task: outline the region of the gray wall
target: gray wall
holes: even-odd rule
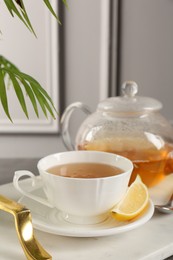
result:
[[[135,80],[139,86],[139,95],[151,96],[160,100],[163,104],[163,110],[161,111],[169,120],[173,121],[173,107],[172,103],[173,91],[173,20],[173,1],[165,0],[166,1],[158,0],[149,1],[141,0],[122,0],[122,27],[121,36],[122,34],[121,43],[121,82],[128,79],[131,80]]]

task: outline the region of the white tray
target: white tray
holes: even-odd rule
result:
[[[74,260],[78,259],[83,260],[116,260],[162,260],[172,255],[173,255],[173,215],[164,215],[160,213],[155,213],[151,220],[139,228],[124,233],[111,236],[101,237],[82,238],[72,237],[68,237],[51,234],[36,230],[35,231],[36,236],[40,242],[52,256],[54,260]],[[25,259],[24,253],[19,243],[15,230],[13,217],[10,214],[0,211],[0,260],[21,260]],[[151,195],[155,202],[163,202],[166,200],[173,189],[173,175],[169,175],[166,180],[156,187],[150,190]],[[0,186],[0,194],[1,194],[17,201],[21,196],[14,188],[12,183]]]

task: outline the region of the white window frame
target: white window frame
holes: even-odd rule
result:
[[[46,67],[46,81],[44,85],[46,86],[46,90],[50,95],[58,112],[59,110],[59,71],[58,66],[59,68],[59,54],[58,49],[59,51],[58,29],[59,25],[57,21],[47,9],[46,5],[44,8],[45,12],[44,14],[40,14],[40,10],[37,12],[39,16],[44,15],[45,22],[46,26],[45,30],[47,36],[45,45],[47,49],[45,53],[44,60]],[[48,119],[41,115],[40,120],[33,114],[28,121],[22,113],[22,117],[18,116],[16,118],[14,113],[12,117],[14,123],[12,124],[3,111],[2,106],[0,112],[1,113],[0,120],[0,133],[10,134],[21,133],[57,133],[59,130],[58,115],[56,120],[52,119],[48,114]],[[50,2],[55,10],[58,10],[58,1],[52,0]],[[11,45],[15,44],[15,40],[23,36],[20,35],[20,31],[16,27],[16,32],[18,33],[16,39],[14,36],[14,41]],[[8,108],[13,108],[11,103]],[[40,0],[40,4],[44,5],[44,3]],[[11,16],[10,15],[7,10],[7,16]],[[38,62],[35,60],[33,56],[33,62]],[[17,105],[19,101],[14,101]],[[15,20],[11,21],[12,25]],[[24,26],[20,21],[20,25]],[[15,17],[14,20],[19,18]],[[5,32],[3,36],[5,38]],[[30,51],[28,46],[28,52]],[[23,69],[20,67],[21,71]],[[23,72],[27,73],[26,71]],[[15,97],[16,100],[18,99]],[[18,47],[21,48],[21,46]]]

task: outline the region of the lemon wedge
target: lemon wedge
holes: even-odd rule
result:
[[[145,184],[144,184],[139,176],[137,176],[134,182],[131,184],[122,200],[112,209],[112,216],[121,221],[133,219],[134,218],[141,213],[147,207],[149,199],[149,193],[147,188]]]

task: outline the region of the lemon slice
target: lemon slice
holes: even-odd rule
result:
[[[125,220],[129,220],[135,217],[141,213],[145,209],[148,204],[149,198],[149,193],[147,188],[145,184],[144,184],[139,176],[137,176],[134,182],[131,184],[122,200],[112,209],[112,216],[116,218],[118,220],[124,221]]]

